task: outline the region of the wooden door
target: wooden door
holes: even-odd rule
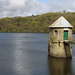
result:
[[[68,40],[68,31],[64,31],[64,40]]]

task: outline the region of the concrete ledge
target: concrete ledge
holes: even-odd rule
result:
[[[64,39],[64,43],[73,43],[73,41],[65,40]]]

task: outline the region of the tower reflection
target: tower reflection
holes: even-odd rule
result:
[[[71,68],[72,64],[72,58],[56,58],[49,56],[48,57],[48,64],[50,72],[50,75],[72,75],[72,66]]]

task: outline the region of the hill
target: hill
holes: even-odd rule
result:
[[[19,17],[9,18],[11,17],[0,18],[0,32],[24,32],[28,33],[26,32],[31,33],[48,33],[49,31],[48,25],[49,26],[56,20],[61,16],[63,16],[74,26],[73,29],[73,33],[75,33],[75,12],[69,13],[71,12],[66,12],[60,13],[62,12],[57,12],[55,13],[48,13],[40,15],[38,15],[34,16],[34,15],[26,17]]]

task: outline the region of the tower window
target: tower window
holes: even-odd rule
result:
[[[59,34],[58,33],[56,29],[55,31],[55,35]]]

